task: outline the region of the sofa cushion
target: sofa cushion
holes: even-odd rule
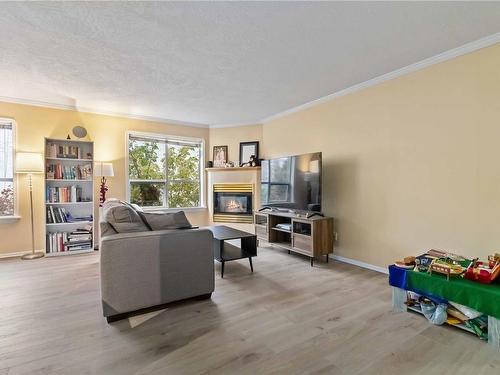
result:
[[[105,222],[106,222],[118,233],[141,232],[150,230],[139,215],[139,214],[132,206],[116,200],[107,200],[103,206],[103,217]]]
[[[118,233],[108,222],[101,220],[99,224],[100,226],[100,238],[105,237],[109,235],[117,234]]]
[[[185,215],[184,211],[181,211],[173,213],[151,213],[143,212],[139,213],[144,220],[151,229],[152,230],[182,229],[191,228],[192,226]]]
[[[137,212],[143,212],[143,208],[138,205],[134,203],[131,203],[123,201],[118,201],[121,203],[130,207],[136,211]]]

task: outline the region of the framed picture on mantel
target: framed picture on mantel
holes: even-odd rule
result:
[[[259,152],[259,142],[257,141],[253,141],[251,142],[240,142],[239,161],[239,165],[241,166],[245,164],[246,163],[250,162],[251,156],[254,156],[255,160],[258,160],[259,156],[258,154]]]
[[[228,147],[229,146],[226,145],[222,146],[214,146],[213,149],[213,166],[216,167],[220,168],[221,167],[225,167],[225,165],[228,161]]]

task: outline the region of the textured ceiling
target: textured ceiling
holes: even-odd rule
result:
[[[272,2],[132,3],[72,3],[4,3],[0,6],[0,96],[30,99],[109,112],[140,115],[200,124],[222,124],[258,122],[267,117],[500,31],[500,3],[404,2],[400,3]]]

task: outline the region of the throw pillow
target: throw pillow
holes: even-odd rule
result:
[[[143,221],[136,210],[130,206],[118,201],[106,201],[103,206],[103,217],[106,222],[113,227],[114,230],[118,233],[125,233],[134,232],[149,231],[148,226]]]
[[[140,214],[145,221],[152,230],[182,229],[186,229],[192,227],[185,214],[183,210],[175,213],[151,213],[141,212]]]
[[[134,203],[130,203],[125,201],[119,201],[119,202],[132,208],[136,211],[139,212],[143,212],[143,209],[138,205]]]

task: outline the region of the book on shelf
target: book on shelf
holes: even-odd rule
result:
[[[81,234],[85,234],[92,233],[92,226],[90,225],[86,225],[82,228],[78,228],[73,230],[71,233],[76,235]]]
[[[78,180],[92,180],[92,164],[90,163],[82,165],[63,165],[60,163],[47,163],[46,170],[46,179],[55,179]]]
[[[66,214],[66,218],[67,222],[71,223],[80,222],[86,221],[91,222],[93,221],[93,216],[91,215],[75,217],[72,216],[71,213],[67,212]]]
[[[82,147],[71,145],[63,145],[53,142],[47,143],[47,148],[46,153],[48,158],[57,158],[78,159],[82,159],[84,158],[91,159],[91,154],[83,155]]]
[[[46,210],[47,224],[73,223],[86,221],[93,222],[93,216],[91,215],[85,216],[73,217],[70,212],[69,212],[63,207],[46,206]]]
[[[66,210],[64,208],[60,207],[47,206],[46,208],[47,222],[48,224],[59,223],[64,223],[68,222]]]
[[[82,197],[82,188],[76,185],[69,186],[60,187],[46,186],[46,203],[66,203],[89,202],[90,199]]]
[[[80,250],[88,250],[92,249],[92,230],[79,230],[81,229],[69,232],[51,232],[47,233],[46,238],[46,253],[68,252]]]
[[[79,245],[84,244],[91,240],[91,238],[89,237],[82,237],[80,238],[74,238],[68,239],[68,240],[67,244],[74,245]]]

